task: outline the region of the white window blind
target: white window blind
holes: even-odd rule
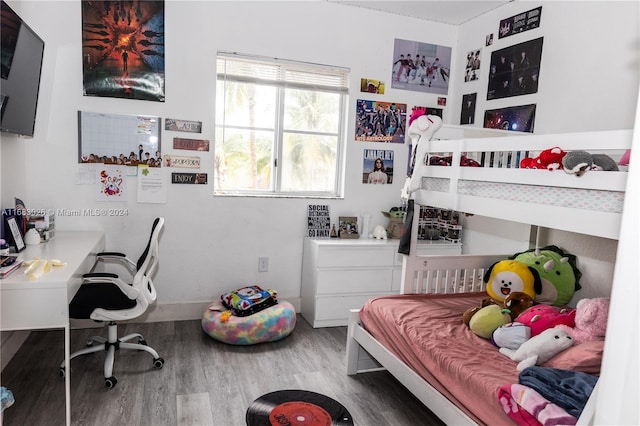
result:
[[[217,63],[217,69],[218,79],[222,78],[230,80],[260,84],[268,84],[293,88],[335,92],[346,94],[348,90],[348,84],[349,70],[345,68],[333,67],[315,64],[309,64],[297,62],[293,63],[285,60],[265,58],[222,52],[218,52]]]

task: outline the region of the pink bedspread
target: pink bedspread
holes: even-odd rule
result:
[[[498,402],[498,390],[505,384],[518,383],[518,373],[515,362],[502,355],[492,343],[475,335],[462,323],[462,315],[467,308],[480,304],[487,292],[482,292],[453,295],[399,295],[378,297],[370,300],[361,308],[360,317],[364,328],[399,358],[478,423],[492,425],[513,425],[512,420],[506,415]]]

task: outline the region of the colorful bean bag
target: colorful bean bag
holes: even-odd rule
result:
[[[208,306],[203,315],[202,322],[203,331],[216,340],[233,345],[250,345],[265,342],[271,342],[279,340],[289,335],[294,329],[296,322],[296,315],[294,307],[288,301],[280,301],[275,305],[248,316],[241,317],[234,315],[224,307],[220,301],[215,301]]]

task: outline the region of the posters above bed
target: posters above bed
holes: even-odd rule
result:
[[[497,99],[528,94],[537,93],[539,72],[542,52],[543,37],[525,42],[492,52],[491,57],[487,93],[487,100]]]

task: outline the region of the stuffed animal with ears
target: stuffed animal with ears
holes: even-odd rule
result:
[[[541,152],[538,157],[532,158],[523,158],[520,163],[520,168],[535,169],[542,169],[553,170],[562,169],[563,165],[562,161],[566,154],[567,153],[558,147],[548,149]]]
[[[605,335],[609,310],[610,298],[589,298],[579,300],[576,306],[575,313],[575,326],[562,325],[556,326],[566,331],[574,340],[575,344],[599,340],[603,340]]]
[[[463,322],[478,336],[488,339],[491,337],[495,330],[507,324],[533,304],[533,298],[522,292],[515,292],[506,297],[505,302],[498,302],[490,298],[483,299],[481,306],[477,306],[467,309],[463,315]]]
[[[590,170],[607,171],[618,171],[619,169],[616,163],[612,158],[605,154],[592,154],[585,151],[571,151],[566,154],[562,161],[563,167],[566,173],[570,174],[574,174],[579,177]]]
[[[423,108],[414,108],[409,120],[409,125],[407,132],[414,146],[411,165],[409,175],[402,192],[402,199],[408,199],[411,193],[419,189],[421,185],[421,177],[424,173],[425,161],[428,150],[428,142],[432,139],[434,134],[441,128],[443,123],[441,118],[435,115],[425,115],[427,109]]]
[[[538,304],[531,307],[516,317],[514,321],[521,323],[530,327],[532,337],[540,334],[547,329],[555,327],[559,325],[566,325],[570,327],[574,327],[576,313],[574,309],[570,308],[562,308],[544,304]]]
[[[526,368],[542,364],[573,345],[573,339],[568,335],[566,331],[556,328],[551,328],[538,335],[529,339],[523,343],[515,350],[504,347],[499,348],[500,353],[515,361],[520,361],[516,368],[519,372]]]
[[[481,305],[472,307],[466,310],[463,315],[463,323],[468,326],[472,317],[483,308],[490,305],[498,305],[503,309],[507,309],[512,321],[519,315],[525,311],[530,307],[533,306],[533,298],[523,292],[514,292],[505,298],[504,302],[501,303],[491,298],[486,298],[482,300]]]
[[[515,292],[523,292],[535,300],[537,294],[541,293],[541,282],[539,274],[536,270],[521,262],[509,259],[496,262],[487,269],[483,277],[487,292],[491,298],[503,303],[508,296]]]
[[[535,302],[561,306],[566,305],[571,299],[575,292],[581,288],[579,281],[582,275],[580,271],[577,267],[577,260],[576,256],[566,252],[562,249],[554,245],[550,245],[542,248],[533,249],[515,254],[512,259],[525,264],[538,272],[541,282],[541,292],[535,296]]]

